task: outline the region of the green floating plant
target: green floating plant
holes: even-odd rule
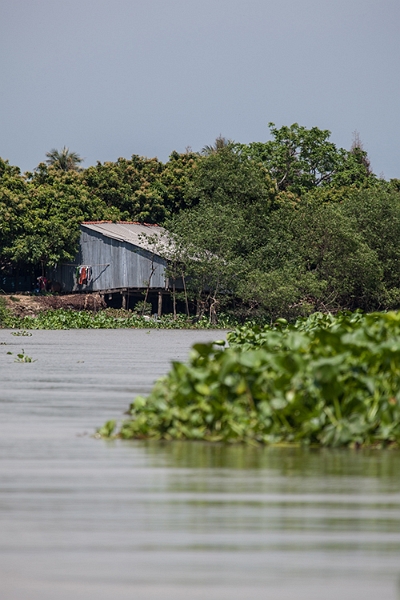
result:
[[[110,309],[94,312],[82,310],[78,311],[61,308],[42,312],[35,317],[27,316],[20,318],[15,317],[13,321],[8,320],[4,326],[11,327],[17,327],[24,331],[12,332],[14,336],[32,335],[25,330],[33,330],[42,329],[51,330],[74,329],[114,329],[127,328],[156,329],[206,329],[215,328],[226,329],[232,325],[232,321],[227,318],[221,316],[218,325],[211,325],[209,320],[205,317],[199,320],[195,320],[185,315],[177,315],[177,319],[170,315],[164,315],[160,318],[155,319],[139,315],[134,312]]]
[[[21,363],[31,363],[36,362],[36,359],[32,359],[32,358],[25,354],[24,350],[22,348],[22,352],[17,354],[15,359],[14,362]],[[13,353],[11,352],[7,352],[8,355],[12,355]]]
[[[25,330],[21,330],[23,331],[12,332],[10,333],[14,336],[18,336],[29,337],[33,336],[31,335],[33,334]]]
[[[148,397],[138,396],[130,406],[127,418],[118,429],[107,424],[97,432],[104,437],[117,436],[123,439],[179,439],[255,443],[287,443],[326,446],[400,445],[400,312],[365,314],[347,313],[336,316],[317,314],[290,325],[282,320],[269,327],[242,327],[228,335],[229,347],[213,344],[197,344],[193,347],[188,364],[174,362],[169,373],[157,382]]]
[[[114,420],[110,420],[105,423],[102,427],[98,429],[97,434],[98,437],[112,437],[116,427],[116,421]]]

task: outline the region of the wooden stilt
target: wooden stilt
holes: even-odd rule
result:
[[[159,291],[158,294],[158,317],[161,317],[162,315],[162,307],[163,295],[161,291]]]

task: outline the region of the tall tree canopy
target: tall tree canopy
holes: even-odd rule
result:
[[[79,226],[82,221],[109,218],[107,207],[96,198],[90,198],[81,180],[80,174],[74,171],[63,171],[48,167],[42,163],[26,183],[26,193],[28,200],[23,214],[20,219],[21,223],[18,234],[15,235],[9,252],[14,261],[21,261],[34,264],[53,265],[64,260],[71,260],[74,256],[79,235]]]
[[[221,137],[201,152],[172,152],[167,163],[135,155],[81,169],[82,158],[64,147],[60,152],[53,150],[47,154],[47,164],[41,163],[33,173],[21,174],[19,169],[0,159],[0,268],[5,272],[10,266],[20,263],[45,266],[72,259],[76,251],[80,222],[87,220],[129,220],[163,224],[172,231],[173,245],[168,248],[171,278],[184,276],[188,294],[203,311],[209,310],[213,319],[222,307],[244,317],[259,315],[273,319],[279,316],[294,317],[317,309],[336,310],[341,308],[386,309],[400,306],[400,180],[385,181],[374,176],[366,151],[357,134],[349,151],[337,147],[330,139],[330,132],[314,127],[310,129],[296,124],[279,128],[270,122],[271,141],[238,144]]]
[[[0,269],[5,269],[13,258],[13,248],[16,238],[23,233],[30,207],[30,203],[27,183],[25,177],[21,175],[19,167],[11,166],[7,160],[0,159]]]
[[[256,142],[245,145],[237,145],[237,151],[251,160],[258,162],[264,166],[275,181],[279,191],[289,191],[299,195],[318,186],[360,184],[372,177],[366,153],[359,145],[350,151],[338,148],[329,139],[331,134],[330,130],[322,130],[316,127],[308,129],[295,123],[290,126],[284,126],[279,129],[271,122],[269,126],[273,139],[266,142]]]
[[[166,215],[165,199],[166,191],[160,181],[163,165],[157,158],[150,159],[134,155],[129,159],[120,158],[115,162],[96,163],[98,165],[87,168],[83,174],[83,181],[91,196],[99,199],[110,208],[113,207],[119,211],[121,220],[132,220],[151,223],[158,223],[163,221]]]

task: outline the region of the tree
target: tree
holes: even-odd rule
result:
[[[238,293],[244,303],[242,313],[250,317],[259,314],[274,319],[279,316],[292,319],[318,310],[329,311],[360,308],[367,310],[376,310],[386,297],[382,281],[382,265],[375,249],[370,247],[363,235],[358,231],[354,218],[345,212],[342,204],[316,204],[304,200],[295,206],[284,204],[268,215],[264,240],[249,258],[246,276],[241,280]]]
[[[186,188],[184,200],[189,208],[182,210],[166,223],[166,227],[174,233],[174,247],[177,255],[172,264],[179,266],[186,278],[188,295],[196,302],[200,315],[208,311],[212,322],[216,320],[217,309],[230,303],[237,293],[239,280],[244,278],[249,262],[249,258],[265,237],[263,226],[266,216],[272,208],[276,192],[270,178],[265,169],[234,152],[232,147],[228,145],[198,161]]]
[[[203,200],[194,208],[182,211],[166,224],[172,234],[169,257],[171,277],[184,279],[187,296],[196,304],[198,317],[208,312],[211,323],[216,323],[217,313],[221,306],[229,302],[236,289],[238,279],[245,268],[246,261],[239,255],[247,243],[247,230],[242,208],[216,202],[210,203]]]
[[[0,270],[9,267],[12,256],[12,249],[16,236],[24,234],[24,229],[26,221],[29,217],[30,204],[26,180],[21,174],[19,168],[11,165],[6,161],[0,158]]]
[[[201,201],[225,204],[239,205],[251,211],[253,206],[257,205],[262,212],[268,209],[276,194],[274,185],[266,169],[238,153],[234,150],[233,146],[229,145],[199,161],[191,179],[188,183],[184,198],[188,206],[195,206]]]
[[[178,213],[182,209],[188,208],[189,205],[186,196],[186,190],[195,175],[197,167],[202,159],[200,155],[189,150],[184,153],[172,152],[161,174],[161,183],[165,191],[164,200],[168,215],[171,216]]]
[[[204,156],[209,156],[215,154],[221,150],[233,144],[233,141],[227,139],[221,135],[216,138],[216,139],[213,145],[207,145],[202,148],[201,154]]]
[[[376,253],[382,273],[382,283],[384,290],[384,296],[381,300],[381,307],[386,308],[398,308],[400,304],[400,256],[399,251],[400,229],[400,193],[389,185],[384,185],[353,192],[352,196],[344,201],[342,205],[342,210],[345,215],[352,219],[355,229],[369,247]]]
[[[150,159],[134,155],[129,159],[120,158],[115,162],[98,162],[96,166],[90,167],[83,172],[83,182],[91,197],[99,199],[109,207],[118,210],[121,220],[131,220],[150,223],[162,223],[167,215],[166,201],[167,191],[161,180],[162,173],[164,168],[163,164],[155,158]]]
[[[376,251],[369,245],[367,240],[358,232],[354,218],[345,212],[342,205],[328,204],[316,206],[311,203],[305,203],[295,213],[295,217],[292,222],[292,228],[295,249],[308,273],[312,273],[321,281],[325,282],[324,293],[320,300],[326,309],[357,309],[372,310],[378,308],[382,294],[382,267]]]
[[[111,215],[106,206],[99,199],[89,197],[86,189],[81,180],[81,174],[71,170],[66,172],[48,167],[42,162],[26,183],[27,208],[20,217],[18,230],[14,232],[11,245],[8,249],[8,254],[13,262],[20,261],[42,267],[43,271],[49,265],[54,265],[61,261],[72,260],[76,253],[81,221],[109,219]]]
[[[248,145],[236,145],[236,151],[265,167],[274,180],[279,191],[288,191],[300,195],[317,187],[333,185],[342,186],[353,184],[364,184],[367,179],[373,176],[369,168],[369,163],[366,153],[362,148],[354,146],[350,152],[342,148],[338,148],[330,140],[330,131],[315,127],[308,129],[295,123],[289,127],[285,125],[278,130],[273,123],[268,123],[273,139],[265,143],[255,142]]]
[[[356,129],[353,133],[353,139],[350,151],[350,153],[354,155],[357,159],[359,163],[363,165],[365,169],[366,175],[372,175],[373,171],[372,172],[371,164],[366,151],[364,149],[363,144],[360,138],[359,134]]]
[[[80,157],[80,155],[74,152],[70,152],[68,147],[64,146],[61,151],[53,148],[48,152],[46,154],[47,159],[46,162],[49,166],[52,166],[57,169],[64,171],[79,171],[79,164],[83,162],[84,159]]]

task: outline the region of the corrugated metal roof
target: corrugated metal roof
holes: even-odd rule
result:
[[[168,235],[166,230],[162,226],[145,224],[134,222],[116,222],[98,221],[96,222],[83,222],[82,226],[88,229],[92,230],[110,238],[128,243],[157,254],[155,246],[146,240],[146,236],[152,236],[157,235],[162,245],[168,246]]]

